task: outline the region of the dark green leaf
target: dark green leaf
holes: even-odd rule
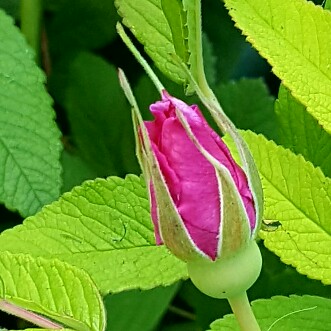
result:
[[[275,104],[275,111],[277,115],[279,124],[279,140],[282,145],[292,150],[294,153],[303,155],[305,159],[311,162],[316,166],[320,166],[325,175],[331,177],[331,136],[318,123],[316,119],[306,111],[306,108],[298,102],[284,86],[281,86],[279,93],[277,102]]]
[[[118,78],[116,69],[101,58],[90,53],[84,52],[78,54],[69,65],[69,71],[67,79],[68,84],[65,93],[65,97],[64,104],[68,113],[68,117],[72,132],[72,137],[78,148],[80,153],[93,170],[97,172],[98,176],[106,176],[110,174],[124,175],[131,170],[137,170],[137,163],[135,157],[134,139],[132,126],[131,113],[126,101],[124,94],[118,83]]]
[[[217,88],[215,92],[224,110],[238,128],[243,129],[249,129],[257,133],[261,133],[270,139],[275,139],[277,135],[276,118],[273,107],[274,99],[269,93],[268,89],[262,79],[250,79],[244,78],[238,81],[232,81],[228,83],[222,84]]]
[[[138,291],[138,290],[120,293],[108,296],[105,299],[106,308],[110,313],[108,316],[108,331],[151,331],[155,329],[161,318],[178,289],[178,285],[174,285],[169,287],[160,287],[146,291]]]
[[[113,1],[95,0],[71,0],[60,7],[55,16],[48,26],[48,34],[50,47],[53,54],[60,54],[68,52],[71,49],[92,49],[101,47],[112,41],[116,35],[115,25],[117,20],[117,16]]]
[[[34,55],[19,31],[13,24],[13,20],[0,11],[0,84],[1,88],[0,103],[0,120],[1,124],[0,141],[0,201],[5,203],[6,207],[12,210],[18,210],[24,217],[35,213],[44,205],[56,199],[59,195],[61,184],[61,166],[59,160],[62,147],[60,141],[60,133],[54,121],[55,114],[51,106],[52,102],[44,87],[45,77],[34,61]]]

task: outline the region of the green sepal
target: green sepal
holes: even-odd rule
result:
[[[251,231],[247,214],[241,197],[232,179],[224,168],[216,164],[214,165],[219,182],[219,186],[221,189],[221,199],[222,203],[221,208],[221,230],[219,234],[219,238],[220,242],[218,250],[218,259],[226,258],[247,245],[251,239]]]

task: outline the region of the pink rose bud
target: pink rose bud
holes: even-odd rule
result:
[[[155,120],[138,123],[138,155],[149,189],[152,219],[155,227],[156,244],[164,244],[178,257],[186,261],[193,261],[202,256],[212,261],[230,256],[249,244],[254,239],[258,223],[253,197],[245,173],[232,157],[228,148],[216,132],[210,127],[197,106],[189,106],[164,91],[162,100],[149,106]]]

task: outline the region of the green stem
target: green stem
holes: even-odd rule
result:
[[[246,292],[243,293],[233,298],[228,298],[229,303],[242,331],[261,331],[261,330],[257,322],[250,305],[248,299]]]
[[[36,57],[36,61],[39,62],[40,54],[41,25],[42,11],[42,0],[21,0],[21,31],[25,36],[29,45],[34,49]]]
[[[201,10],[201,0],[194,0],[195,2],[195,19],[196,23],[195,25],[196,29],[195,33],[196,39],[195,43],[196,45],[196,61],[197,69],[196,67],[197,73],[197,82],[201,90],[207,98],[209,98],[213,97],[213,93],[212,93],[206,78],[204,68],[203,59],[202,36]]]

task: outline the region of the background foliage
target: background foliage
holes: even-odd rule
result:
[[[0,236],[0,298],[32,310],[76,330],[144,331],[159,330],[165,331],[236,330],[233,316],[211,323],[231,311],[227,302],[206,297],[195,289],[187,278],[185,266],[162,247],[155,247],[145,188],[135,156],[134,140],[129,106],[118,83],[117,68],[122,67],[131,82],[144,118],[149,119],[148,106],[159,99],[157,91],[116,34],[115,23],[121,19],[112,0],[43,0],[41,45],[39,57],[43,72],[34,64],[34,54],[14,24],[19,27],[24,17],[18,0],[0,0],[0,26],[0,118],[2,125],[0,136],[0,229],[4,232]],[[290,312],[298,312],[274,325],[272,330],[307,328],[306,319],[313,320],[309,330],[329,330],[331,269],[330,252],[330,126],[330,36],[331,14],[311,2],[303,1],[268,0],[269,6],[279,1],[279,10],[266,11],[266,1],[234,0],[221,1],[203,0],[202,5],[203,46],[207,78],[226,112],[238,128],[253,131],[243,133],[257,162],[265,192],[265,219],[280,221],[277,231],[263,231],[260,244],[264,260],[261,276],[248,293],[251,299],[272,299],[253,302],[256,314],[265,329]],[[163,13],[157,0],[115,0],[116,5],[127,26],[134,27],[133,33],[144,46],[136,45],[155,61],[159,69],[154,68],[171,94],[190,103],[200,103],[196,96],[187,96],[178,84],[185,82],[185,76],[168,54],[176,51],[194,67],[194,59],[181,42],[183,36],[188,38],[189,30],[171,30]],[[10,329],[29,328],[31,324],[0,312],[0,326]],[[135,7],[138,3],[146,9],[142,13]],[[142,20],[147,12],[153,21]],[[242,31],[235,27],[228,10]],[[288,15],[301,24],[286,19]],[[324,8],[331,8],[327,0]],[[76,292],[70,291],[74,283]]]

